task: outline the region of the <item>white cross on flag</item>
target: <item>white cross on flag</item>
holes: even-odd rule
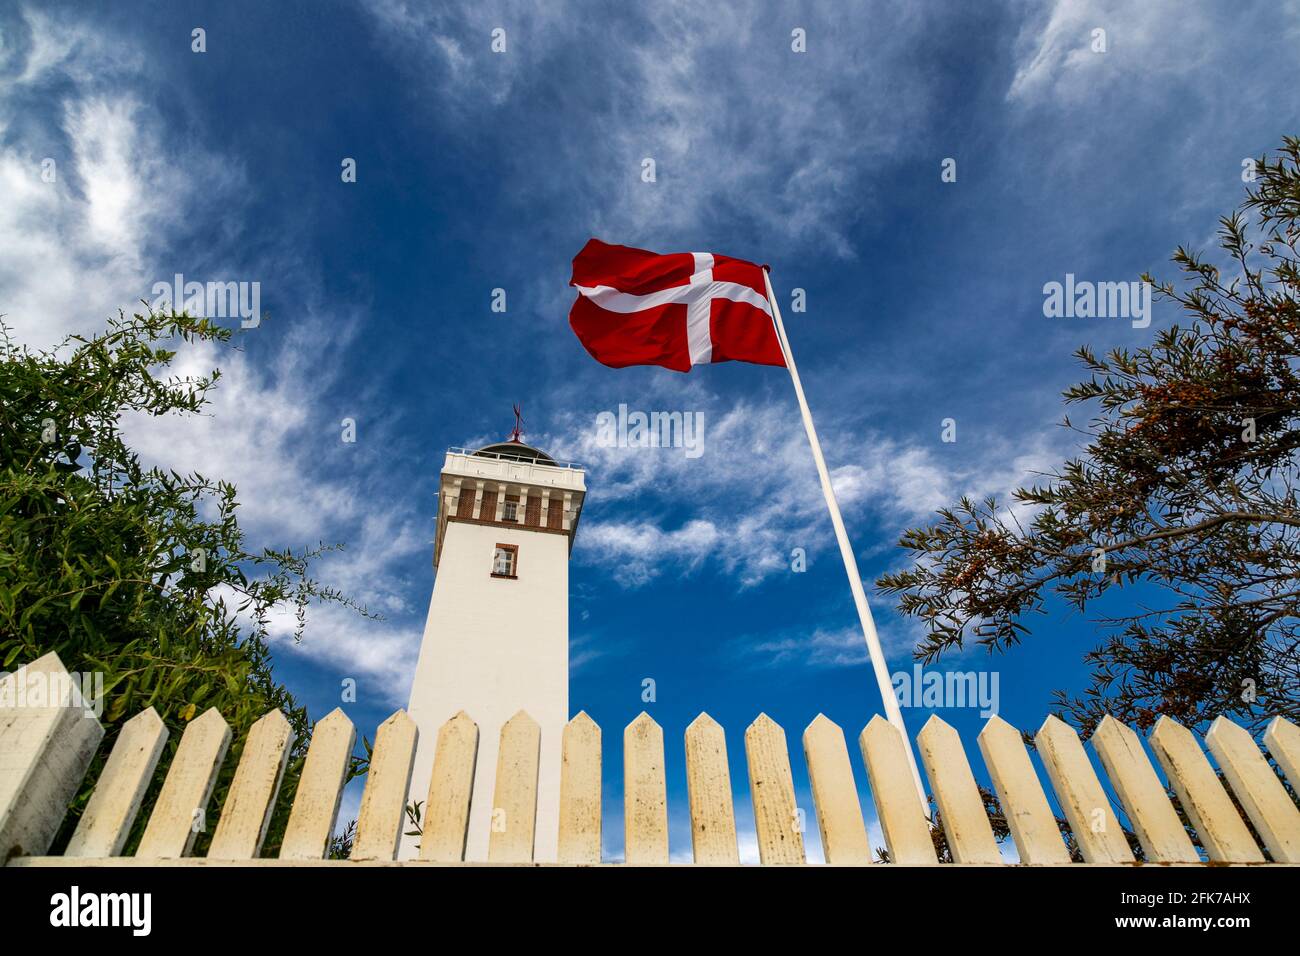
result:
[[[786,366],[765,290],[763,268],[750,262],[712,253],[681,253],[662,255],[630,247],[608,244],[592,238],[574,259],[571,284],[580,292],[570,312],[570,325],[591,355],[606,366],[656,365],[686,373],[695,365],[735,360],[774,366]]]

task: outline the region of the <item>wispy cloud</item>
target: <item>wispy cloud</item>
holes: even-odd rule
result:
[[[750,659],[762,661],[765,666],[778,666],[796,662],[815,667],[857,666],[868,662],[869,658],[861,630],[854,626],[835,630],[815,629],[813,633],[735,642]]]
[[[1220,47],[1214,42],[1217,14],[1213,7],[1184,4],[1173,0],[1151,0],[1136,4],[1119,0],[1057,0],[1049,5],[1032,4],[1016,44],[1018,66],[1007,95],[1011,100],[1034,102],[1050,98],[1076,103],[1095,98],[1099,88],[1116,88],[1140,81],[1151,82],[1156,76],[1188,76],[1200,71]],[[1093,36],[1098,29],[1105,34]]]
[[[584,520],[574,557],[585,564],[612,568],[616,580],[628,587],[642,586],[665,572],[693,573],[709,563],[749,587],[789,567],[793,549],[802,548],[811,558],[832,546],[831,529],[805,434],[791,403],[738,402],[728,405],[693,385],[684,388],[685,406],[704,405],[703,455],[689,459],[680,448],[606,447],[599,441],[594,417],[571,417],[564,432],[546,438],[549,447],[588,466],[589,482],[605,500],[638,502],[635,516],[615,507],[610,516]],[[847,455],[854,461],[834,468],[830,477],[843,512],[860,524],[865,521],[892,540],[905,526],[923,520],[964,494],[980,497],[992,493],[1003,497],[1052,461],[1053,448],[1045,436],[1022,447],[1001,441],[965,458],[941,453],[953,446],[912,442],[840,423],[823,433],[823,442],[841,459]]]
[[[909,3],[843,6],[831,17],[794,15],[777,4],[677,2],[604,11],[612,16],[598,25],[581,16],[563,16],[561,5],[509,3],[486,6],[419,8],[402,0],[370,0],[381,35],[408,57],[414,82],[433,85],[450,106],[447,114],[477,136],[492,130],[493,115],[544,84],[551,107],[534,125],[562,115],[564,127],[547,132],[531,129],[514,184],[530,203],[580,208],[595,232],[646,244],[695,234],[720,217],[763,239],[766,249],[813,240],[842,258],[856,255],[846,231],[871,202],[871,182],[860,171],[904,148],[904,130],[924,123],[931,94],[923,77],[903,86],[893,81],[917,39],[944,25],[938,14]],[[557,82],[550,70],[576,56],[585,74]],[[491,52],[492,30],[506,30],[506,52]],[[836,37],[870,37],[870,55]],[[808,53],[793,52],[794,29],[805,30]],[[655,183],[643,181],[643,161],[654,160]],[[889,31],[876,29],[883,18],[891,23]]]
[[[776,635],[744,636],[730,642],[730,649],[736,658],[754,667],[780,667],[796,664],[812,668],[834,668],[864,666],[870,662],[862,630],[858,623],[834,629],[815,628],[810,632],[787,632]],[[898,662],[909,660],[912,651],[923,636],[924,628],[917,622],[890,615],[878,624],[882,647],[887,660]]]
[[[286,613],[273,619],[272,636],[285,653],[302,655],[370,686],[385,702],[400,703],[406,696],[421,637],[424,608],[411,569],[428,569],[432,526],[422,523],[417,501],[406,487],[390,487],[382,473],[382,457],[401,442],[381,424],[363,416],[357,444],[343,443],[336,397],[340,370],[334,355],[348,342],[355,322],[332,322],[308,309],[286,333],[266,343],[256,338],[262,329],[249,330],[239,351],[206,343],[181,349],[174,370],[180,376],[197,376],[218,365],[223,375],[201,416],[127,417],[123,431],[146,462],[221,478],[236,485],[240,502],[240,520],[252,546],[306,548],[343,542],[346,550],[321,557],[312,573],[384,617],[383,621],[363,619],[353,611],[329,605],[312,607],[305,641],[297,645],[289,639],[295,624]]]
[[[336,689],[343,678],[356,680],[358,699],[383,702],[386,706],[405,706],[411,678],[415,670],[423,628],[421,624],[382,622],[360,618],[349,609],[328,605],[311,609],[308,636],[296,643],[292,637],[296,622],[291,612],[286,609],[271,617],[269,635],[273,647],[282,655],[301,655],[317,666],[334,672]]]
[[[116,308],[138,309],[156,281],[170,280],[174,270],[205,278],[244,277],[233,228],[207,231],[199,260],[169,258],[219,206],[223,222],[237,221],[249,192],[238,160],[173,144],[155,104],[162,93],[137,57],[108,57],[108,51],[130,49],[121,38],[27,10],[16,42],[7,37],[0,69],[14,80],[0,85],[0,191],[0,310],[20,341],[35,346],[51,346],[68,333],[93,330]],[[293,620],[276,618],[271,636],[289,653],[303,655],[371,685],[387,701],[401,700],[409,687],[424,617],[408,570],[429,539],[411,496],[364,475],[398,441],[381,422],[366,421],[358,445],[341,443],[337,402],[341,352],[362,319],[336,303],[324,308],[310,268],[288,241],[264,251],[263,266],[273,268],[272,295],[294,318],[273,334],[268,324],[239,336],[236,350],[207,343],[180,348],[173,372],[197,377],[220,365],[223,376],[202,416],[128,417],[123,424],[128,440],[147,463],[231,481],[239,490],[241,522],[251,545],[302,548],[345,540],[349,549],[320,561],[318,576],[390,618],[376,623],[334,606],[311,609],[307,641],[291,643]],[[48,89],[58,91],[46,111],[28,101]],[[42,159],[55,159],[53,182],[42,179]],[[388,491],[395,497],[386,507],[375,507]]]
[[[157,262],[163,240],[176,240],[238,190],[243,179],[239,164],[192,147],[179,145],[165,134],[162,120],[147,103],[150,82],[141,58],[121,51],[130,47],[80,23],[24,10],[0,53],[0,109],[0,249],[0,311],[24,343],[50,345],[70,332],[96,327],[112,310],[136,307],[160,272]]]

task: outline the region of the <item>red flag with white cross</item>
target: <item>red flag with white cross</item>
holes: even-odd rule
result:
[[[588,352],[601,363],[611,367],[654,365],[684,372],[699,364],[738,361],[775,366],[786,366],[767,294],[763,268],[750,262],[714,253],[678,253],[662,255],[625,246],[608,244],[592,238],[574,259],[571,284],[580,293],[570,312],[570,325]]]

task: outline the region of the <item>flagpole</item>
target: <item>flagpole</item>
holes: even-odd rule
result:
[[[763,267],[766,291],[778,337],[799,404],[805,429],[811,448],[847,575],[887,718],[900,732],[922,806],[929,817],[929,807],[916,762],[912,745],[892,684],[872,615],[865,594],[853,549],[848,537],[794,359],[785,331],[768,270]]]

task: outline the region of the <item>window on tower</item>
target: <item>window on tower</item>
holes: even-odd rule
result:
[[[503,515],[503,520],[512,522],[517,521],[517,513],[518,505],[517,501],[508,499],[504,502]]]
[[[514,545],[502,544],[496,544],[492,570],[492,577],[517,578],[517,561],[518,547]]]

